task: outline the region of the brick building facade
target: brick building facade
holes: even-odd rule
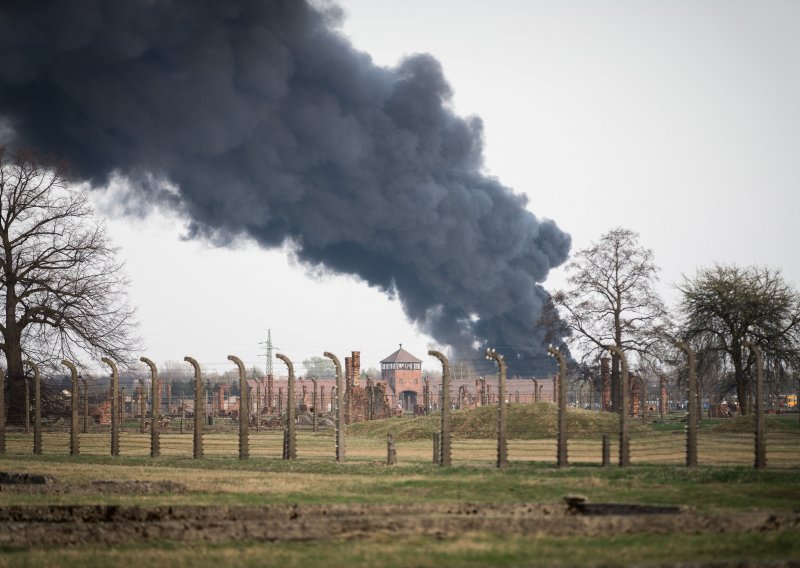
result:
[[[383,380],[394,395],[398,405],[407,411],[412,411],[422,403],[423,396],[422,361],[403,349],[400,343],[400,348],[396,351],[381,361],[381,375]]]

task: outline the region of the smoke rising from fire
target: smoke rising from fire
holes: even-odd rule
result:
[[[539,283],[567,257],[571,239],[551,221],[539,219],[526,209],[526,199],[482,172],[482,121],[456,116],[449,106],[451,91],[438,62],[429,55],[413,55],[391,68],[377,66],[337,31],[342,15],[334,5],[315,6],[301,0],[239,1],[188,0],[116,2],[97,0],[77,3],[10,1],[0,6],[0,120],[13,126],[17,143],[29,144],[69,159],[81,176],[102,187],[112,174],[126,176],[138,189],[138,196],[127,204],[133,210],[150,202],[179,208],[190,217],[192,234],[222,242],[246,234],[267,248],[291,242],[298,259],[310,266],[352,275],[399,298],[407,316],[439,342],[453,346],[458,356],[472,356],[476,345],[496,347],[514,362],[544,355],[532,330],[547,295]],[[167,183],[178,188],[178,195],[165,189]]]

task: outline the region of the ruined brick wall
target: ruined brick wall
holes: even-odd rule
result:
[[[361,371],[360,362],[360,351],[351,351],[351,357],[352,385],[356,387],[360,386],[360,375]]]
[[[345,420],[347,424],[365,421],[369,419],[369,410],[371,405],[375,420],[394,416],[386,391],[386,386],[383,382],[368,388],[359,386],[355,386],[347,391],[345,403],[350,410],[349,414],[346,413]]]

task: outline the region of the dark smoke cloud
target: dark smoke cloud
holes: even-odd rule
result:
[[[414,55],[393,68],[378,67],[336,30],[342,14],[334,6],[314,7],[303,1],[156,0],[56,2],[18,0],[0,5],[0,119],[12,123],[18,141],[69,158],[83,177],[102,187],[114,172],[140,182],[141,202],[170,198],[153,180],[166,180],[179,188],[179,206],[191,217],[193,233],[222,242],[245,233],[267,248],[293,242],[298,258],[308,265],[353,275],[400,298],[407,316],[440,342],[452,345],[460,355],[474,355],[475,344],[495,346],[520,362],[543,354],[531,331],[547,295],[539,284],[567,255],[571,239],[552,222],[538,219],[525,209],[526,200],[482,172],[482,121],[456,116],[449,107],[451,92],[438,61],[428,55]]]

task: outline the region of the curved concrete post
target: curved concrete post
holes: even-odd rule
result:
[[[39,368],[36,364],[29,360],[25,360],[23,364],[31,368],[34,374],[34,404],[35,408],[34,419],[34,430],[33,453],[37,455],[42,454],[41,407],[41,381]]]
[[[688,359],[688,406],[686,452],[686,463],[687,467],[694,467],[698,465],[697,438],[698,414],[698,405],[695,354],[688,344],[679,340],[674,345],[686,354]]]
[[[115,362],[107,357],[100,360],[105,363],[110,367],[112,372],[111,379],[111,396],[112,400],[111,411],[111,456],[119,456],[120,404],[118,370]]]
[[[145,433],[145,426],[146,404],[146,389],[145,385],[144,380],[140,378],[139,381],[139,396],[138,401],[140,413],[140,433],[143,434]]]
[[[295,430],[296,432],[295,421],[296,413],[295,408],[296,404],[295,397],[295,381],[293,364],[288,357],[282,354],[276,354],[275,356],[286,364],[288,371],[287,398],[287,441],[286,452],[283,459],[291,460],[296,459],[296,443]]]
[[[203,388],[201,370],[197,361],[193,357],[186,356],[183,360],[193,366],[195,382],[194,403],[194,421],[193,444],[193,459],[203,459],[203,424],[205,411],[205,398],[203,394]]]
[[[88,431],[88,384],[87,379],[80,375],[79,374],[79,378],[82,384],[83,388],[83,396],[79,398],[83,401],[81,403],[82,429],[82,433],[86,434]]]
[[[428,354],[436,358],[441,362],[443,371],[442,378],[442,394],[441,415],[439,457],[439,466],[451,466],[451,442],[449,397],[450,383],[449,359],[439,351],[429,350]]]
[[[506,467],[508,462],[507,449],[506,420],[506,404],[505,400],[506,392],[506,365],[503,356],[492,349],[486,349],[486,356],[487,359],[496,361],[499,367],[498,396],[499,394],[498,407],[498,439],[497,462],[497,467],[502,468]]]
[[[312,386],[312,431],[317,433],[317,411],[318,413],[317,404],[317,393],[318,389],[317,384],[317,379],[312,377],[311,376]]]
[[[78,419],[79,401],[77,369],[73,363],[63,359],[62,364],[71,370],[71,410],[70,433],[70,455],[79,455]]]
[[[161,397],[161,388],[157,368],[153,361],[145,357],[141,357],[140,361],[144,363],[149,367],[151,374],[152,406],[151,441],[151,458],[159,457],[160,453],[160,434],[159,430]]]
[[[534,382],[533,402],[538,402],[539,400],[539,391],[538,393],[539,386],[538,381],[534,378],[532,378],[533,384]]]
[[[344,378],[342,374],[340,360],[333,354],[327,351],[322,354],[332,360],[335,367],[336,379],[336,405],[337,409],[336,416],[336,461],[343,464],[346,460],[345,443],[346,442],[344,397],[345,391]]]
[[[606,349],[614,354],[618,356],[622,369],[620,386],[621,392],[619,396],[621,411],[619,414],[619,467],[625,467],[630,465],[630,445],[628,420],[629,398],[630,398],[627,361],[623,351],[617,345],[607,345]]]
[[[245,367],[241,359],[233,355],[228,355],[227,359],[231,361],[237,366],[239,373],[239,386],[240,392],[239,415],[239,459],[244,460],[249,459],[249,409],[248,392]]]
[[[742,347],[749,348],[755,357],[756,363],[755,430],[755,469],[762,469],[767,466],[766,451],[764,408],[763,369],[763,359],[761,351],[757,345],[746,339],[742,339],[740,343]]]
[[[558,402],[558,423],[557,446],[557,465],[559,468],[568,466],[567,447],[567,390],[566,361],[558,348],[551,345],[548,348],[548,355],[557,359],[559,365],[558,386],[557,400]]]

